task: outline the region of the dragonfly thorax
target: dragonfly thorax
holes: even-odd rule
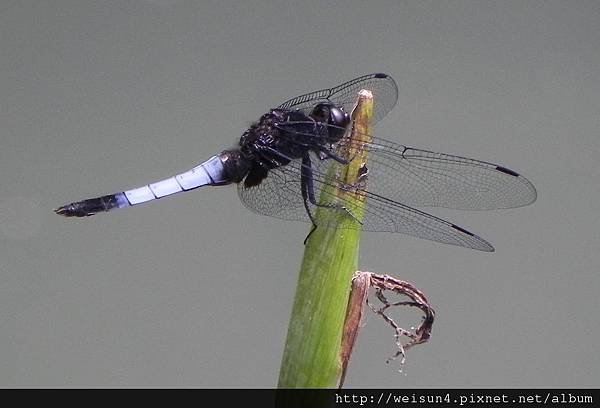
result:
[[[248,157],[260,162],[270,168],[278,167],[289,163],[291,159],[299,158],[316,143],[322,143],[315,136],[315,125],[311,119],[302,112],[283,109],[274,109],[265,114],[246,131],[239,140],[240,150]]]
[[[302,158],[309,150],[318,150],[319,146],[328,142],[327,134],[327,128],[302,112],[297,110],[281,109],[273,109],[264,115],[256,122],[241,136],[238,149],[225,151],[221,155],[226,171],[230,176],[233,182],[239,182],[243,180],[246,187],[258,185],[267,175],[269,170],[289,164],[291,160]]]

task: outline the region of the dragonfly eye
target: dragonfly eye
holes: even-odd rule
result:
[[[319,122],[331,125],[328,129],[328,135],[331,143],[335,143],[341,139],[350,121],[349,115],[340,107],[338,107],[330,103],[320,103],[315,106],[311,114],[312,118]]]

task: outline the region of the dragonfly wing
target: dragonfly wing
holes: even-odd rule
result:
[[[537,196],[536,189],[528,179],[514,171],[501,165],[454,155],[429,151],[405,146],[380,138],[369,135],[371,142],[365,143],[345,138],[331,149],[341,149],[355,143],[360,143],[360,148],[368,151],[368,191],[404,204],[416,207],[440,207],[469,210],[484,210],[525,206],[535,201]],[[315,135],[301,131],[308,122],[291,121],[278,125],[289,142],[305,141]]]
[[[356,78],[332,88],[328,88],[312,92],[298,96],[287,101],[280,105],[279,108],[292,109],[298,109],[303,111],[308,114],[316,104],[324,102],[330,102],[343,107],[347,113],[350,113],[357,99],[358,92],[363,89],[370,90],[373,94],[376,102],[373,121],[377,122],[387,115],[394,107],[398,98],[398,88],[393,78],[387,74],[379,73],[375,73]]]
[[[364,190],[355,189],[366,196],[366,206],[362,223],[354,223],[352,228],[361,228],[367,231],[396,232],[433,241],[490,252],[494,249],[489,243],[476,235],[456,225],[410,207]],[[287,165],[270,170],[268,175],[259,185],[247,188],[243,182],[239,183],[238,190],[242,202],[250,209],[260,214],[290,220],[310,221],[305,211],[300,184],[302,164],[299,160],[293,160]],[[323,170],[325,166],[343,166],[331,160],[320,160],[315,156],[312,161],[316,164],[312,169],[316,196],[324,203],[336,205],[332,208],[323,209],[319,222],[319,227],[338,227],[339,216],[357,211],[354,202],[328,192],[325,186],[334,186],[338,188],[346,188],[336,179],[328,176]],[[309,204],[312,211],[316,212],[316,206]]]
[[[412,206],[423,207],[440,207],[469,210],[484,210],[525,206],[535,201],[537,196],[536,189],[528,179],[514,171],[500,165],[469,158],[407,147],[377,138],[373,138],[373,142],[365,147],[369,152],[369,191]]]

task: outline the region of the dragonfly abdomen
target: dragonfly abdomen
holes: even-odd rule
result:
[[[127,207],[147,202],[207,185],[219,185],[229,183],[225,175],[223,163],[218,156],[214,156],[205,162],[188,171],[166,179],[137,188],[117,193],[70,203],[55,209],[55,213],[68,217],[84,217],[93,215],[100,212],[110,211],[114,209]]]

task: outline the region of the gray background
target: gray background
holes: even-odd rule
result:
[[[207,188],[141,207],[81,220],[58,218],[51,209],[66,202],[128,189],[180,172],[232,145],[250,122],[287,98],[374,71],[391,73],[401,87],[398,106],[377,128],[378,135],[407,145],[498,162],[523,173],[537,186],[539,197],[534,206],[485,213],[434,209],[430,212],[470,229],[494,243],[497,253],[488,254],[392,234],[363,234],[360,268],[394,275],[414,283],[426,293],[438,312],[431,342],[411,350],[400,374],[396,363],[384,364],[395,348],[391,329],[374,316],[369,317],[352,359],[347,380],[348,387],[595,387],[600,377],[599,273],[600,151],[600,1],[460,1],[318,2],[64,1],[0,1],[0,386],[144,386],[275,387],[307,225],[262,217],[243,208],[233,187]]]

